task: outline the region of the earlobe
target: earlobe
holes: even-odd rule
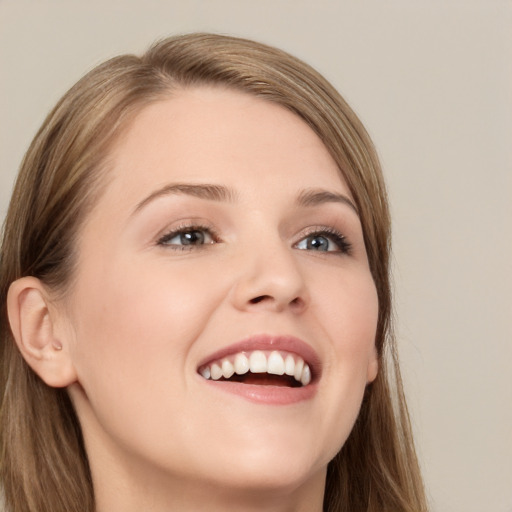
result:
[[[76,381],[76,373],[70,357],[67,345],[68,340],[62,338],[56,330],[56,311],[53,310],[45,287],[39,279],[32,277],[24,277],[12,283],[8,291],[7,304],[9,322],[17,345],[24,359],[46,384],[53,387],[65,387]]]

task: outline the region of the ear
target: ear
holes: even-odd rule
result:
[[[374,346],[370,357],[368,362],[367,371],[367,384],[373,382],[377,376],[379,368],[379,359],[376,346]]]
[[[46,288],[39,279],[32,277],[24,277],[12,283],[8,291],[7,302],[8,317],[12,332],[18,347],[25,360],[40,378],[48,385],[54,387],[65,387],[76,381],[76,374],[69,352],[69,340],[57,332],[57,308],[53,307],[48,294]]]

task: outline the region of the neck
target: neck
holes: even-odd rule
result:
[[[228,510],[235,510],[239,512],[260,512],[264,510],[268,512],[321,512],[323,498],[314,500],[309,497],[301,502],[292,496],[284,495],[280,497],[250,493],[243,495],[242,493],[221,495],[217,492],[211,492],[199,484],[196,484],[194,491],[184,493],[182,489],[175,495],[163,501],[150,495],[140,499],[131,499],[131,496],[98,496],[96,512],[140,512],[140,510],[150,510],[154,512],[169,512],[175,510],[182,512],[196,512],[200,510],[207,510],[211,512],[224,512]]]
[[[323,508],[323,497],[325,485],[325,471],[321,471],[301,484],[282,488],[276,486],[235,488],[217,483],[203,482],[192,479],[175,478],[162,476],[160,481],[154,475],[149,479],[138,478],[136,482],[132,480],[120,479],[115,482],[110,479],[110,485],[106,486],[107,480],[100,482],[94,477],[95,484],[96,512],[138,512],[142,510],[150,510],[154,512],[168,512],[172,510],[183,512],[196,512],[201,509],[211,512],[224,512],[229,509],[239,512],[259,512],[263,510],[270,512],[321,512]]]

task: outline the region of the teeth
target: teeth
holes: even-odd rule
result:
[[[241,375],[248,373],[249,371],[253,373],[267,373],[273,375],[284,375],[293,376],[295,380],[305,386],[309,384],[312,378],[310,366],[299,356],[288,354],[284,355],[278,351],[266,352],[260,350],[256,350],[249,354],[245,353],[239,353],[234,356],[226,357],[212,364],[200,368],[199,373],[207,380],[230,379],[234,374]]]
[[[277,351],[273,351],[270,355],[267,362],[267,371],[269,374],[282,375],[285,373],[285,366],[284,361],[281,355]]]
[[[234,363],[235,372],[239,375],[242,375],[248,372],[250,368],[249,361],[248,357],[245,354],[241,353],[236,355]]]
[[[311,380],[311,374],[309,366],[306,364],[305,364],[303,369],[301,379],[301,383],[305,386],[309,384]]]
[[[294,376],[295,366],[295,362],[293,357],[289,354],[288,354],[285,359],[284,363],[285,367],[285,374],[290,376]]]
[[[295,366],[294,375],[295,380],[300,381],[301,381],[303,366],[304,368],[304,361],[301,359],[300,359],[296,362]]]
[[[223,376],[224,378],[229,379],[235,372],[233,365],[231,364],[229,360],[225,359],[222,363],[222,370]]]
[[[222,369],[219,365],[215,364],[214,363],[211,367],[211,377],[213,380],[217,380],[221,378],[222,376]]]
[[[250,367],[250,371],[253,373],[267,373],[267,359],[264,353],[260,351],[254,351],[251,355],[249,359]]]

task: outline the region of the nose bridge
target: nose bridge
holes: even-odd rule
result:
[[[292,249],[279,235],[278,231],[262,233],[243,246],[240,251],[239,258],[238,270],[234,287],[234,299],[236,307],[243,309],[263,308],[277,310],[282,310],[288,307],[298,310],[302,309],[307,302],[307,290],[305,280]]]

